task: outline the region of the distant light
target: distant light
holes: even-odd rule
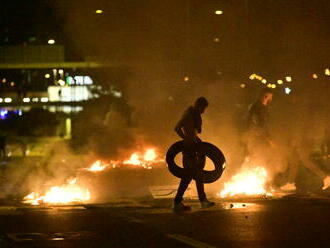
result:
[[[64,73],[63,69],[60,69],[58,70],[59,74],[63,74]]]
[[[272,88],[275,89],[276,88],[276,84],[272,84]]]
[[[37,98],[32,98],[32,102],[38,102],[40,100]]]
[[[277,80],[277,82],[280,86],[281,85],[283,84],[283,80]]]
[[[61,79],[59,80],[58,81],[59,85],[61,86],[65,86],[65,81]]]
[[[312,73],[312,78],[315,79],[319,78],[318,77],[318,75],[314,73],[313,75]]]
[[[46,73],[48,74],[45,74],[45,78],[48,78],[46,79],[50,78],[50,74]]]
[[[267,86],[268,88],[272,88],[272,84],[268,83]]]
[[[285,94],[290,94],[290,93],[292,90],[288,87],[286,87],[285,90]]]
[[[220,15],[223,14],[223,11],[219,10],[216,10],[215,13],[216,15]]]
[[[103,10],[99,9],[94,12],[97,14],[102,14],[103,12]]]
[[[244,83],[240,85],[241,88],[245,88],[246,86]]]
[[[11,81],[10,86],[14,87],[16,85],[14,84],[16,83],[12,82]]]
[[[48,97],[42,97],[41,100],[41,102],[48,102],[49,101]]]
[[[48,42],[48,44],[52,45],[55,44],[55,40],[53,39],[49,39]]]
[[[218,38],[214,38],[213,41],[217,43],[221,40]]]
[[[185,78],[184,76],[184,81],[187,82],[191,79],[187,76]]]
[[[72,78],[74,77],[68,76],[66,78],[66,83],[69,85],[74,85],[75,84],[75,80]]]
[[[267,82],[267,80],[266,79],[262,79],[261,83],[262,82],[264,84],[268,83]]]
[[[2,97],[1,99],[0,97],[0,103],[4,102],[3,101]]]
[[[90,76],[75,76],[73,82],[74,83],[78,85],[92,85],[93,83],[93,81]]]
[[[285,78],[287,82],[292,82],[292,77],[290,76],[286,76]]]
[[[6,78],[3,78],[2,81],[2,83],[6,83],[7,79],[6,81]]]
[[[8,110],[0,110],[0,119],[6,119],[8,114]]]
[[[5,98],[4,101],[6,103],[8,103],[12,102],[12,99],[10,98]]]
[[[325,71],[325,75],[330,76],[330,69],[328,68],[326,68]]]
[[[23,98],[23,102],[27,103],[30,102],[30,98]]]
[[[250,80],[254,80],[256,75],[257,74],[251,74],[249,77]]]
[[[122,96],[122,92],[118,91],[114,91],[116,90],[112,91],[112,93],[114,97],[121,98]]]

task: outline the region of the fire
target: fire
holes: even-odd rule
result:
[[[93,172],[97,172],[105,170],[109,165],[110,164],[103,164],[101,160],[98,160],[95,162],[88,168],[86,170]]]
[[[157,155],[154,149],[149,149],[145,152],[144,156],[144,160],[147,161],[152,161],[156,159],[157,157]]]
[[[65,204],[78,202],[82,202],[90,200],[90,194],[89,190],[81,187],[77,184],[77,179],[76,178],[69,180],[66,184],[59,186],[53,186],[43,195],[38,192],[33,192],[28,195],[24,197],[23,202],[34,205],[38,205],[42,203],[57,204]]]
[[[129,159],[124,161],[123,164],[139,165],[143,162],[141,161],[140,160],[139,155],[137,153],[133,153]]]
[[[133,153],[128,160],[123,161],[123,164],[129,165],[133,165],[140,166],[147,169],[152,169],[152,163],[156,163],[164,160],[157,160],[157,154],[155,150],[156,149],[147,149],[144,154],[137,153]]]
[[[256,167],[254,168],[246,168],[241,172],[233,176],[229,182],[225,183],[224,188],[219,194],[222,198],[227,197],[231,197],[237,195],[272,195],[266,191],[265,187],[267,180],[268,175],[266,169],[262,167]]]
[[[67,183],[60,186],[54,186],[48,189],[48,191],[44,194],[37,192],[33,192],[28,195],[24,197],[23,202],[28,204],[37,205],[46,203],[51,204],[64,204],[80,202],[85,202],[91,199],[91,195],[89,190],[80,186],[78,183],[77,177],[73,179],[68,181]],[[152,169],[152,166],[156,163],[164,161],[159,159],[155,149],[147,149],[144,153],[134,152],[128,160],[116,161],[110,161],[106,163],[100,160],[95,161],[90,167],[86,168],[82,168],[81,170],[89,171],[95,173],[101,172],[109,168],[114,168],[119,167],[125,165],[132,165],[141,167],[147,169]]]

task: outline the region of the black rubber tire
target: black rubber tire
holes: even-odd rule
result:
[[[214,165],[215,169],[210,171],[203,170],[203,183],[212,183],[220,178],[225,168],[225,158],[221,150],[212,144],[205,142],[201,142],[198,149],[202,154],[211,159]],[[183,168],[177,165],[174,160],[177,155],[178,154],[183,151],[184,146],[183,141],[178,141],[171,146],[168,150],[166,156],[166,160],[168,167],[169,171],[176,177],[181,178],[185,176],[188,172]]]

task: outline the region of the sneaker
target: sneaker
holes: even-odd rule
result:
[[[191,209],[191,207],[189,206],[184,205],[181,201],[180,203],[174,203],[174,205],[173,209],[175,212],[179,212],[190,211]]]
[[[207,208],[212,207],[216,205],[215,202],[212,202],[207,200],[203,200],[202,202],[201,200],[201,207],[203,208]]]

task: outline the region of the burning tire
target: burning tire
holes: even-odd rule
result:
[[[223,154],[220,149],[215,146],[211,144],[206,142],[200,143],[199,152],[203,155],[209,158],[213,162],[215,169],[210,171],[203,170],[203,183],[212,183],[219,179],[221,176],[225,167],[225,158]],[[174,160],[177,155],[178,154],[183,151],[184,146],[183,141],[178,141],[171,146],[168,150],[166,156],[166,163],[167,161],[169,171],[175,176],[181,178],[189,173],[185,169],[177,165]]]

